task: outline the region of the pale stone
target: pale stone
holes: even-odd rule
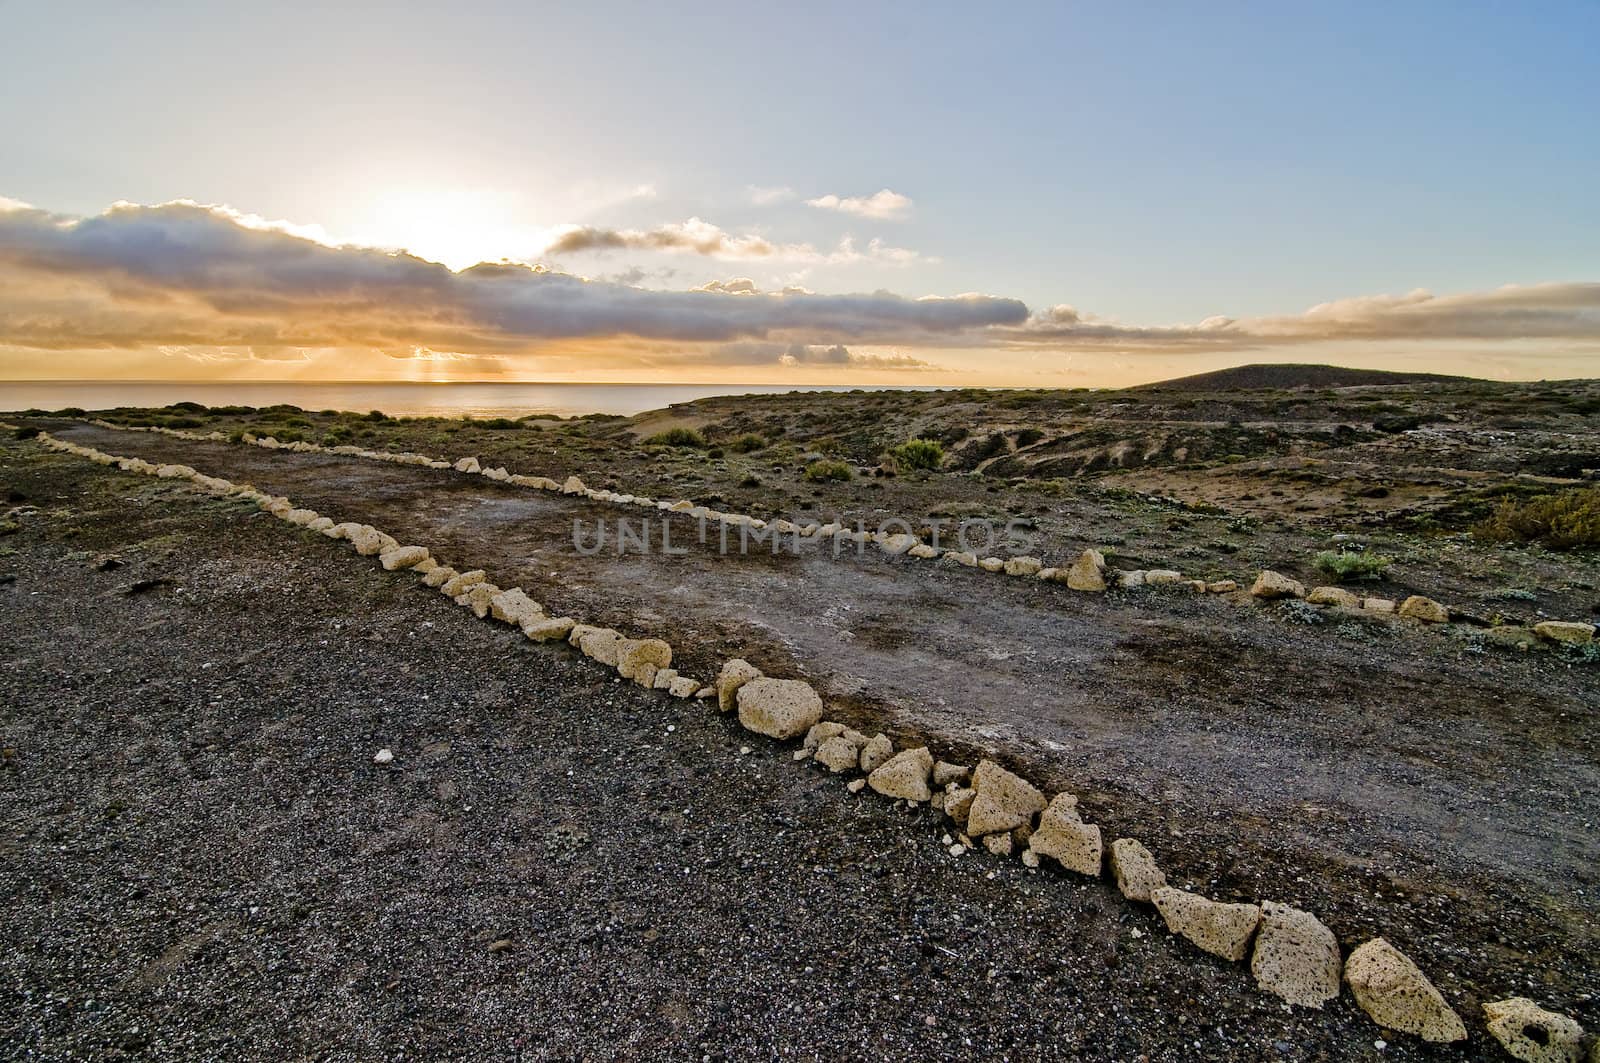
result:
[[[1359,1006],[1380,1026],[1420,1037],[1430,1042],[1452,1042],[1465,1039],[1468,1033],[1459,1015],[1446,1004],[1441,994],[1413,962],[1382,938],[1374,938],[1350,953],[1345,966],[1345,977]]]
[[[669,693],[675,698],[688,698],[694,696],[700,688],[699,681],[692,677],[680,675],[674,678],[668,688]]]
[[[663,640],[653,638],[641,639],[626,639],[618,645],[617,666],[619,674],[624,678],[640,682],[644,664],[653,666],[650,673],[653,679],[656,670],[670,666],[672,658],[672,647]]]
[[[859,754],[857,745],[844,735],[837,735],[822,742],[814,752],[814,759],[828,768],[835,774],[857,767]]]
[[[846,728],[843,724],[832,721],[821,721],[809,728],[802,742],[802,750],[814,750],[822,743],[845,732]]]
[[[455,599],[456,603],[470,609],[478,619],[485,619],[489,614],[492,600],[502,592],[499,586],[486,582],[474,585]]]
[[[1037,869],[1040,865],[1040,859],[1038,855],[1030,850],[1025,850],[1021,855],[1021,860],[1024,865],[1031,869]]]
[[[1135,839],[1120,838],[1113,841],[1110,850],[1110,867],[1120,892],[1127,899],[1140,902],[1149,903],[1154,890],[1166,887],[1165,874],[1160,870],[1148,848]]]
[[[1005,565],[1005,561],[998,557],[986,557],[978,561],[978,566],[986,572],[995,573],[1003,571]]]
[[[944,803],[944,812],[960,825],[966,824],[976,793],[972,788],[954,787],[946,791]]]
[[[1511,1056],[1526,1063],[1577,1063],[1582,1057],[1583,1027],[1570,1017],[1543,1009],[1528,998],[1514,997],[1483,1004],[1483,1008],[1489,1032]]]
[[[867,786],[867,780],[863,778],[857,778],[847,784],[847,790],[853,794],[859,793]]]
[[[460,459],[455,463],[454,467],[456,471],[467,473],[479,473],[481,469],[480,463],[476,457],[465,457]]]
[[[1118,586],[1124,589],[1131,589],[1143,587],[1145,580],[1145,572],[1141,570],[1132,570],[1130,571],[1120,571],[1115,574],[1115,581]]]
[[[923,543],[919,543],[908,549],[908,556],[914,557],[920,559],[931,559],[939,556],[940,551],[932,546]]]
[[[739,686],[736,693],[739,721],[746,729],[780,740],[798,737],[820,720],[823,709],[821,698],[811,686],[803,681],[761,677],[750,679]]]
[[[1027,556],[1009,558],[1004,564],[1003,569],[1006,575],[1017,577],[1028,577],[1035,576],[1042,569],[1042,563],[1039,558]]]
[[[915,801],[927,801],[931,796],[929,781],[933,763],[933,757],[926,747],[915,747],[898,753],[871,773],[866,780],[873,790],[887,797]]]
[[[1291,579],[1271,570],[1262,570],[1250,591],[1254,597],[1271,600],[1290,597],[1303,598],[1306,593],[1304,586],[1298,581]]]
[[[326,534],[330,528],[334,526],[332,519],[324,516],[320,516],[305,526],[309,531]]]
[[[1092,592],[1100,592],[1106,589],[1105,569],[1106,565],[1103,554],[1098,550],[1086,548],[1067,570],[1066,581],[1068,587],[1073,590]]]
[[[1210,593],[1231,593],[1238,590],[1238,586],[1237,582],[1231,579],[1227,579],[1209,582],[1206,589]]]
[[[942,556],[941,561],[966,567],[977,567],[979,562],[975,554],[969,551],[946,550]]]
[[[662,690],[669,690],[673,681],[678,678],[678,670],[668,667],[656,668],[651,685],[653,689]]]
[[[754,679],[761,678],[764,673],[744,659],[735,658],[726,661],[715,681],[716,692],[720,710],[726,712],[734,709],[736,694],[741,686]]]
[[[1363,598],[1361,607],[1364,611],[1380,614],[1392,614],[1396,612],[1397,606],[1396,602],[1391,599],[1372,597]]]
[[[967,832],[975,837],[1000,831],[1007,831],[1031,821],[1034,814],[1044,810],[1046,802],[1042,793],[1030,783],[989,760],[982,760],[976,770],[972,786],[976,793],[968,818]]]
[[[317,511],[303,508],[295,508],[284,514],[284,519],[288,522],[302,527],[306,527],[319,518]]]
[[[393,538],[369,526],[363,526],[360,530],[347,537],[360,556],[376,556],[399,545]]]
[[[382,568],[388,571],[411,568],[428,558],[428,551],[422,546],[409,545],[396,547],[382,552],[379,556]]]
[[[490,612],[495,619],[507,623],[520,626],[530,618],[542,616],[543,611],[541,606],[529,598],[520,587],[503,591],[490,600]]]
[[[860,771],[871,773],[893,756],[895,751],[892,741],[884,734],[878,733],[860,749],[859,760]]]
[[[1028,848],[1042,857],[1053,857],[1069,870],[1096,877],[1100,874],[1102,862],[1102,842],[1100,829],[1097,825],[1085,824],[1078,813],[1076,796],[1061,792],[1053,798],[1041,817],[1039,827],[1030,835]],[[969,833],[972,833],[969,817]]]
[[[482,570],[472,570],[449,578],[438,584],[442,594],[453,598],[462,594],[469,588],[486,580],[486,572]],[[430,580],[424,580],[432,585],[431,578],[438,572],[430,574]]]
[[[1261,919],[1261,908],[1254,904],[1235,904],[1212,901],[1199,895],[1171,887],[1162,887],[1152,891],[1152,900],[1171,931],[1184,937],[1202,950],[1232,961],[1242,961],[1248,953],[1250,941]]]
[[[880,550],[891,556],[898,556],[906,553],[921,543],[916,536],[904,533],[889,535],[879,543]]]
[[[1014,847],[1013,838],[1010,833],[985,835],[981,840],[986,849],[991,853],[998,856],[1011,856]]]
[[[437,561],[431,557],[426,557],[410,567],[412,571],[415,575],[424,576],[441,567]]]
[[[1180,572],[1173,570],[1158,570],[1146,570],[1144,583],[1149,586],[1160,586],[1175,585],[1184,582],[1184,578]]]
[[[1588,644],[1593,640],[1596,632],[1596,625],[1581,622],[1559,621],[1550,620],[1537,623],[1533,628],[1534,633],[1540,637],[1560,643],[1579,645]]]
[[[456,578],[459,574],[456,570],[448,566],[439,566],[424,574],[423,581],[424,585],[431,588],[442,588],[444,584]]]
[[[1316,605],[1327,605],[1351,609],[1359,608],[1361,603],[1360,597],[1344,588],[1328,586],[1318,586],[1309,592],[1306,599],[1310,603]]]
[[[584,494],[587,490],[582,480],[575,475],[571,475],[562,483],[561,490],[562,494],[575,495]]]
[[[578,649],[586,656],[602,664],[615,668],[618,662],[618,653],[625,638],[621,633],[609,628],[597,628],[583,633],[578,642]]]
[[[1404,618],[1414,619],[1426,623],[1443,623],[1449,620],[1448,608],[1435,600],[1419,595],[1412,595],[1403,601],[1399,609],[1399,615]]]
[[[1321,1009],[1326,1001],[1337,998],[1340,988],[1341,961],[1338,943],[1333,933],[1311,913],[1271,901],[1262,903],[1262,917],[1251,960],[1251,970],[1260,988],[1276,995],[1293,1005]]]
[[[971,768],[967,766],[941,761],[936,762],[933,769],[933,781],[936,786],[944,787],[951,783],[963,781],[971,775]]]

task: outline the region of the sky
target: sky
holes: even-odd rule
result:
[[[108,5],[0,3],[0,379],[484,379],[1079,386],[1119,385],[1256,361],[1324,362],[1526,379],[1600,375],[1600,4],[1081,4],[535,5]]]

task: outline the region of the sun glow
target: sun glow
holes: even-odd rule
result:
[[[506,196],[489,189],[463,187],[455,188],[400,188],[374,194],[345,237],[351,242],[404,250],[459,271],[484,261],[526,261],[535,258],[546,241],[545,229],[516,221],[517,207]]]

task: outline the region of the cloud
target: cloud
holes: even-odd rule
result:
[[[785,186],[772,186],[768,187],[749,185],[746,190],[750,200],[754,205],[767,206],[792,200],[796,194],[792,188]]]
[[[1328,342],[1417,342],[1421,341],[1490,342],[1529,340],[1600,342],[1600,282],[1567,282],[1503,287],[1487,291],[1440,296],[1420,289],[1404,295],[1363,296],[1318,304],[1301,314],[1247,318],[1212,316],[1192,325],[1136,326],[1099,318],[1063,304],[1032,314],[1023,326],[998,326],[991,334],[1002,343],[1021,346],[1054,345],[1066,347],[1115,349],[1144,348],[1166,350],[1225,348],[1244,350]]]
[[[931,363],[902,352],[880,353],[856,352],[841,344],[825,344],[736,342],[723,345],[705,356],[708,361],[727,366],[778,366],[791,368],[858,369],[924,371],[938,368]]]
[[[749,295],[760,294],[759,289],[751,278],[735,278],[727,281],[712,280],[692,290],[697,291],[739,295]]]
[[[861,197],[842,197],[832,194],[806,200],[807,205],[822,209],[834,210],[869,218],[884,220],[898,219],[908,213],[914,203],[910,198],[885,188],[869,196]]]
[[[880,239],[871,239],[864,250],[857,247],[852,236],[843,237],[834,251],[823,251],[808,243],[777,243],[757,234],[734,235],[695,216],[682,223],[670,223],[646,230],[609,228],[592,226],[568,226],[558,230],[541,251],[551,257],[573,254],[624,250],[688,253],[729,260],[768,260],[833,265],[867,263],[902,266],[923,258],[917,251],[887,245]]]
[[[457,272],[412,255],[356,246],[330,246],[271,225],[247,224],[243,216],[226,209],[176,201],[158,206],[118,204],[99,215],[76,219],[25,207],[0,210],[0,344],[46,350],[187,346],[265,350],[363,347],[385,351],[416,349],[482,355],[540,351],[561,341],[612,338],[707,344],[747,339],[809,344],[934,342],[1027,320],[1020,301],[983,295],[911,298],[883,291],[841,295],[755,292],[736,282],[701,291],[648,290],[515,263],[485,263]],[[715,239],[699,229],[685,239]]]

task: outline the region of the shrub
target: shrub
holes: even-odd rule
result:
[[[914,438],[892,449],[890,454],[898,468],[903,471],[908,471],[922,469],[935,470],[939,468],[943,460],[944,454],[943,448],[937,441],[924,438]]]
[[[1494,541],[1537,542],[1551,549],[1562,550],[1600,547],[1600,488],[1577,488],[1554,494],[1539,495],[1524,501],[1508,499],[1501,502],[1491,516],[1473,527],[1475,537]]]
[[[767,446],[767,441],[759,435],[752,433],[748,433],[738,437],[728,445],[731,450],[737,453],[748,453],[760,450]]]
[[[707,445],[704,437],[697,431],[691,428],[681,427],[674,427],[651,436],[645,440],[645,444],[674,447],[689,448],[703,448]]]
[[[497,430],[513,430],[522,427],[519,421],[503,417],[494,417],[473,422],[476,427]]]
[[[1035,428],[1026,428],[1017,432],[1016,437],[1016,442],[1019,447],[1025,447],[1030,446],[1040,441],[1044,436],[1043,431]]]
[[[851,466],[845,462],[833,460],[824,460],[812,463],[806,467],[804,475],[807,480],[812,482],[845,481],[852,479],[854,474]]]
[[[26,440],[36,438],[40,433],[40,429],[32,426],[26,426],[15,429],[14,436],[17,440]]]
[[[194,429],[203,427],[205,422],[199,418],[190,416],[166,417],[163,422],[166,428],[177,429]]]
[[[366,415],[365,419],[369,421],[380,422],[388,420],[388,416],[382,410],[372,410]]]
[[[1361,579],[1381,579],[1393,559],[1364,550],[1357,552],[1329,551],[1318,552],[1313,559],[1315,567],[1338,582]]]

